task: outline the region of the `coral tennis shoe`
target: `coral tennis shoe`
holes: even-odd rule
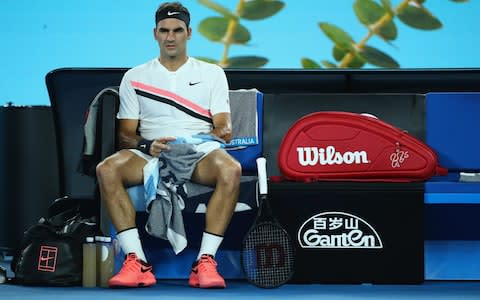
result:
[[[156,284],[156,280],[154,275],[152,271],[152,266],[145,262],[137,258],[136,253],[129,253],[126,258],[120,271],[108,281],[109,287],[115,288],[116,287],[143,287],[150,286]]]
[[[193,264],[191,273],[189,277],[189,285],[193,287],[206,288],[225,288],[226,286],[225,281],[217,271],[217,264],[211,255],[205,255],[204,253],[198,261]]]

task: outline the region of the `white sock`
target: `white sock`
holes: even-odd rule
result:
[[[124,254],[135,253],[139,259],[143,260],[143,261],[147,262],[141,243],[139,236],[138,229],[136,228],[132,228],[121,232],[117,234],[117,238],[120,246]]]
[[[205,232],[203,232],[203,233],[200,250],[197,257],[197,261],[204,254],[215,256],[216,253],[220,245],[223,240],[223,237],[221,236]]]

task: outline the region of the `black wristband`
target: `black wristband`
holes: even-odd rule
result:
[[[146,154],[151,155],[150,153],[150,149],[151,145],[153,142],[153,140],[152,140],[143,139],[139,141],[136,148],[142,152]]]

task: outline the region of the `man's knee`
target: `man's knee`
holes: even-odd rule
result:
[[[100,185],[104,184],[108,184],[112,181],[129,181],[130,177],[135,174],[136,164],[133,160],[135,154],[127,150],[122,150],[106,158],[96,166],[96,174]],[[127,168],[129,171],[127,175],[123,174]],[[142,165],[137,167],[141,169]]]
[[[100,162],[96,167],[96,172],[97,178],[100,184],[101,184],[107,181],[116,175],[118,175],[118,169],[119,165],[114,157],[109,157]]]
[[[219,166],[220,172],[220,180],[227,183],[232,185],[237,186],[240,184],[240,178],[242,174],[242,169],[241,164],[237,161],[232,158],[222,162],[221,166]]]

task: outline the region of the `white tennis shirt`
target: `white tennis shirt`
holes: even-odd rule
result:
[[[154,139],[166,136],[189,136],[200,133],[210,132],[212,128],[212,116],[219,113],[230,112],[228,84],[224,70],[216,65],[208,63],[189,57],[186,63],[176,71],[172,72],[166,69],[156,58],[127,71],[122,79],[120,87],[120,105],[117,119],[132,119],[139,120],[139,130],[142,137],[148,139]]]

